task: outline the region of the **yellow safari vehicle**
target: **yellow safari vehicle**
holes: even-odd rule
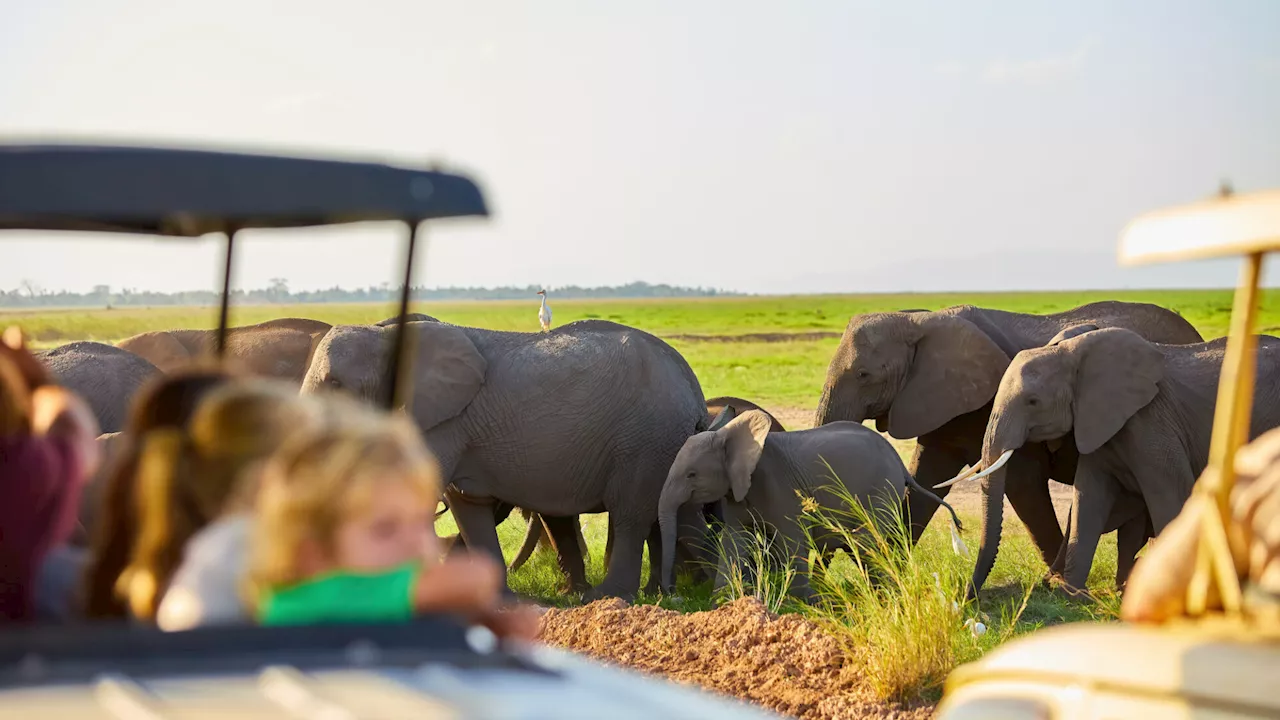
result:
[[[1042,631],[1003,646],[977,662],[956,669],[948,679],[936,717],[949,720],[1128,718],[1280,718],[1280,627],[1242,614],[1242,591],[1226,534],[1232,520],[1227,502],[1235,477],[1234,455],[1247,439],[1254,385],[1256,341],[1254,331],[1263,254],[1280,249],[1280,190],[1237,195],[1225,190],[1213,199],[1145,215],[1132,222],[1122,234],[1120,256],[1125,264],[1243,255],[1245,259],[1233,306],[1229,338],[1218,393],[1209,463],[1195,490],[1212,501],[1202,516],[1195,567],[1181,616],[1162,624],[1101,623],[1075,624]]]

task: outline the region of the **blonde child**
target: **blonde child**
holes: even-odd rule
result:
[[[536,616],[526,607],[501,607],[501,574],[497,563],[483,555],[460,554],[443,559],[433,522],[441,488],[438,466],[423,444],[416,428],[405,417],[369,414],[359,422],[346,422],[322,432],[296,437],[276,454],[262,478],[251,555],[251,586],[259,623],[270,625],[406,620],[422,612],[455,612],[487,625],[498,634],[532,639],[538,630]]]

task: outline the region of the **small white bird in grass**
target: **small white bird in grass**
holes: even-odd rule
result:
[[[542,331],[547,333],[551,328],[552,316],[552,312],[547,303],[545,290],[541,290],[536,294],[542,297],[541,307],[538,313],[538,318]]]

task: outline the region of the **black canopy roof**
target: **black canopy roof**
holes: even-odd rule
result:
[[[0,229],[92,230],[192,237],[209,233],[259,227],[298,227],[382,220],[418,221],[436,218],[489,215],[478,185],[463,176],[370,163],[199,150],[147,147],[64,145],[0,145]]]

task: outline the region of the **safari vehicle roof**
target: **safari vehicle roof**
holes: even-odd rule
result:
[[[0,228],[121,232],[187,237],[252,228],[304,227],[376,220],[419,221],[438,218],[488,215],[488,209],[479,187],[470,179],[459,175],[373,163],[175,148],[51,144],[47,145],[0,145]]]
[[[1224,505],[1234,481],[1234,454],[1247,438],[1253,394],[1256,339],[1253,335],[1263,254],[1280,249],[1280,189],[1239,195],[1225,188],[1217,197],[1141,216],[1128,225],[1120,238],[1120,262],[1130,264],[1245,255],[1244,266],[1233,304],[1231,325],[1215,411],[1208,469],[1195,488],[1216,498],[1220,512],[1205,513],[1204,539],[1219,534],[1221,543],[1203,539],[1194,579],[1187,597],[1188,616],[1160,626],[1078,623],[1042,631],[1014,641],[951,673],[937,715],[941,720],[1124,717],[1280,717],[1280,695],[1274,686],[1280,674],[1280,628],[1248,620],[1238,612],[1240,589],[1226,541],[1226,524],[1233,522]],[[1222,597],[1226,613],[1211,612],[1206,601],[1210,586]]]
[[[245,229],[319,226],[366,221],[402,221],[409,225],[397,326],[388,365],[388,383],[383,404],[397,407],[410,396],[408,376],[400,370],[407,365],[404,322],[410,299],[413,262],[422,220],[489,215],[480,187],[466,177],[429,170],[410,169],[374,163],[181,148],[60,144],[0,144],[0,229],[101,231],[192,238],[215,232],[226,234],[226,250],[215,353],[220,358],[225,347],[236,233]]]

